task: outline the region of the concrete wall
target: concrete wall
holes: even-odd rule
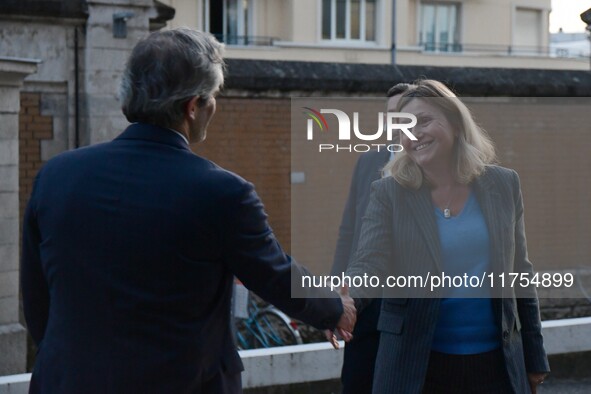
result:
[[[0,55],[40,59],[39,72],[27,78],[23,90],[38,93],[43,96],[43,113],[54,117],[56,134],[53,138],[42,145],[43,159],[46,160],[63,151],[74,147],[74,104],[72,98],[74,94],[74,32],[77,28],[77,21],[42,22],[38,20],[1,16],[0,34],[3,44],[0,50]]]
[[[539,69],[566,70],[589,70],[589,60],[584,58],[564,58],[543,56],[523,55],[494,55],[484,52],[472,52],[459,55],[451,55],[423,52],[410,48],[404,48],[397,52],[397,63],[401,65],[422,65],[426,66],[433,65],[456,67],[484,67],[507,68],[525,68],[534,70]]]
[[[19,93],[22,86],[23,80],[26,76],[35,72],[37,67],[37,62],[12,59],[8,58],[0,58],[0,375],[24,372],[26,367],[26,332],[20,323],[19,314],[19,221],[18,213],[19,197],[18,185],[19,165],[19,121],[20,99]]]
[[[43,114],[53,117],[55,137],[52,141],[42,144],[42,156],[45,161],[63,150],[75,147],[75,90],[75,52],[78,51],[79,103],[79,144],[84,145],[112,139],[127,124],[117,99],[120,78],[130,51],[138,40],[149,32],[149,18],[155,15],[152,0],[88,0],[88,19],[45,19],[36,17],[0,15],[0,34],[3,44],[0,50],[0,56],[26,57],[42,59],[38,74],[26,79],[24,91],[41,94],[41,106]],[[127,38],[113,38],[113,14],[118,12],[132,12],[133,16],[127,22]],[[74,48],[76,34],[78,39],[78,47]]]
[[[527,68],[532,69],[589,70],[589,60],[584,58],[558,58],[542,56],[504,55],[494,55],[484,52],[475,52],[460,54],[435,53],[423,52],[415,47],[403,47],[398,49],[396,63],[400,65],[413,65],[461,67]],[[376,64],[389,64],[391,60],[391,53],[389,49],[382,46],[371,45],[345,48],[320,44],[308,46],[282,42],[270,47],[240,47],[230,46],[226,47],[227,58],[241,59],[303,61]]]
[[[204,28],[202,24],[203,18],[202,9],[203,11],[203,0],[163,0],[161,2],[170,6],[177,10],[175,17],[168,25],[171,28],[186,26],[203,30]]]
[[[135,43],[149,32],[149,18],[152,14],[152,0],[133,1],[129,0],[92,0],[88,2],[88,18],[84,40],[85,49],[83,60],[85,66],[82,80],[84,95],[82,104],[83,122],[85,133],[82,145],[96,143],[112,139],[123,130],[127,123],[121,112],[120,106],[117,101],[119,84],[126,60]],[[128,33],[126,38],[114,38],[112,29],[113,21],[113,15],[117,12],[132,12],[133,16],[127,21],[127,29]]]

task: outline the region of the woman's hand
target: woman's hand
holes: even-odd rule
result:
[[[345,342],[349,342],[353,337],[352,332],[356,322],[356,316],[357,312],[354,304],[354,300],[349,295],[349,290],[347,285],[344,285],[339,292],[343,306],[343,313],[337,325],[336,330],[341,337]],[[335,349],[339,349],[339,342],[333,330],[325,330],[325,336]]]
[[[324,333],[326,338],[328,342],[330,342],[334,349],[339,349],[340,347],[338,340],[338,338],[334,331],[329,330],[325,330]],[[351,341],[353,339],[353,335],[349,332],[338,328],[336,330],[341,338],[347,342]]]
[[[547,375],[547,373],[528,373],[528,379],[530,384],[531,392],[532,394],[536,394],[537,392],[537,386],[542,383]]]

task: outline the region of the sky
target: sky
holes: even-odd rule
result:
[[[591,8],[591,0],[552,0],[552,10],[550,14],[550,32],[553,33],[558,32],[559,28],[562,27],[564,32],[584,32],[586,25],[580,18],[580,14],[590,8]]]

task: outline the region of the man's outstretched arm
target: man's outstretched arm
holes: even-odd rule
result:
[[[252,184],[244,182],[231,193],[226,194],[224,206],[225,243],[225,258],[234,274],[250,289],[267,301],[294,317],[302,320],[320,329],[333,329],[339,326],[348,331],[352,331],[355,317],[353,300],[347,295],[340,295],[323,288],[306,288],[298,298],[293,298],[291,293],[292,283],[303,283],[297,279],[310,274],[308,270],[291,259],[281,248],[268,224],[262,203],[256,193]]]

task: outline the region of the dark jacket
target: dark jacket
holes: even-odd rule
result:
[[[360,234],[362,219],[368,206],[372,182],[381,178],[381,171],[390,158],[391,153],[385,149],[381,151],[372,151],[362,154],[357,161],[352,177],[348,196],[339,229],[339,233],[332,268],[332,275],[339,275],[346,270],[357,248]],[[356,394],[371,393],[376,357],[379,345],[379,334],[377,326],[381,305],[380,299],[376,299],[358,315],[353,335],[353,340],[346,344],[341,376],[342,394]]]
[[[305,272],[283,252],[267,222],[263,206],[252,185],[236,175],[194,154],[180,136],[169,130],[145,124],[133,124],[114,141],[64,153],[49,161],[38,174],[25,217],[23,235],[22,276],[23,305],[29,331],[39,347],[31,383],[31,392],[52,393],[191,393],[240,391],[240,371],[244,368],[234,346],[230,328],[230,303],[234,274],[249,288],[288,313],[321,328],[334,328],[342,312],[342,306],[339,299],[290,299],[290,277]]]

